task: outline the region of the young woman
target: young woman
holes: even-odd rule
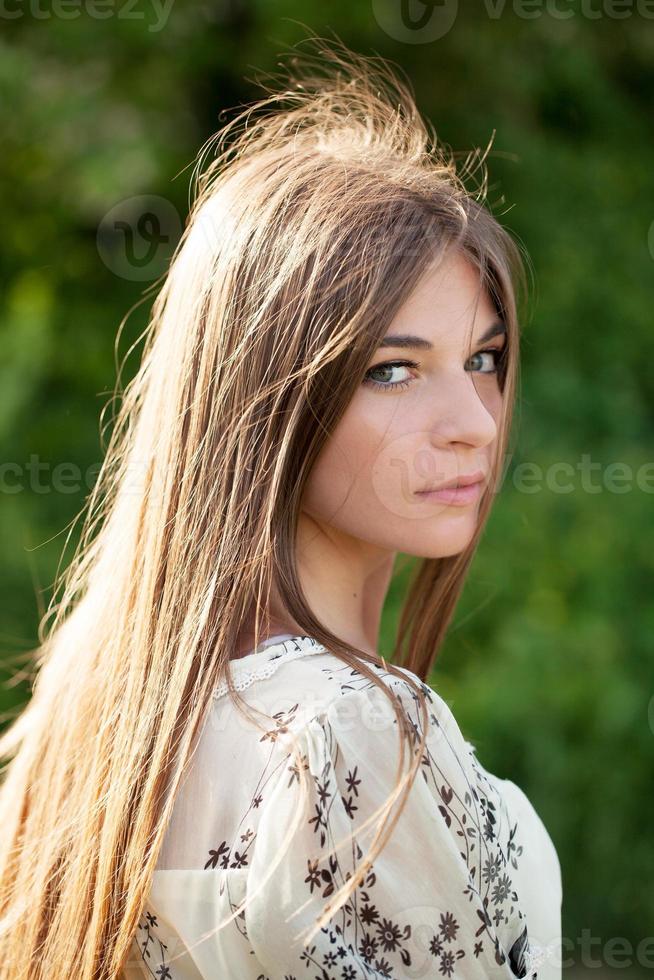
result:
[[[418,115],[408,86],[383,63],[354,55],[338,44],[316,43],[279,87],[222,129],[214,158],[199,175],[190,219],[153,308],[140,369],[127,389],[51,629],[41,639],[34,696],[0,743],[8,762],[0,799],[0,961],[6,977],[104,980],[113,977],[199,978],[530,977],[559,977],[561,877],[556,851],[539,817],[518,786],[485,771],[443,699],[426,684],[488,516],[507,446],[518,367],[518,288],[526,282],[519,248],[474,194]],[[404,606],[390,664],[377,653],[381,614],[398,552],[420,558]]]

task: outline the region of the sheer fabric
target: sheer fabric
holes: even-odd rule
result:
[[[180,791],[129,958],[128,977],[186,980],[205,978],[256,980],[455,977],[470,980],[519,977],[560,980],[561,872],[554,844],[536,811],[518,785],[485,771],[445,701],[406,669],[427,696],[428,732],[420,769],[392,835],[346,904],[303,946],[301,937],[368,852],[378,817],[362,826],[394,790],[399,753],[399,733],[393,709],[382,691],[311,638],[284,634],[230,664],[235,685],[249,706],[267,713],[255,722],[243,718],[228,698],[225,683],[217,690],[188,775]],[[421,733],[419,704],[409,685],[380,667],[374,671],[399,696],[409,721],[412,744],[417,744]]]

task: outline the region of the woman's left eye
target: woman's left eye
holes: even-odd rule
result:
[[[381,390],[390,390],[408,387],[414,378],[393,381],[388,378],[388,373],[403,368],[418,368],[419,364],[413,361],[402,360],[382,363],[368,370],[362,382]],[[493,355],[490,369],[484,371],[481,367],[472,369],[484,374],[497,374],[503,357],[505,353],[505,348],[490,348],[478,352],[472,356],[471,361],[484,355]],[[379,372],[386,375],[386,380],[375,380],[372,375]]]
[[[488,374],[494,374],[498,372],[499,366],[506,351],[506,348],[490,348],[478,352],[472,356],[472,359],[482,357],[484,354],[489,355],[493,355],[493,366],[487,371],[481,371],[481,373]]]

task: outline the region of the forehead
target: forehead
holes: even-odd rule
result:
[[[439,262],[430,266],[400,307],[389,326],[387,335],[410,332],[424,337],[434,344],[461,343],[469,337],[480,335],[497,319],[497,312],[486,289],[482,288],[478,271],[471,261],[458,252],[447,256]]]

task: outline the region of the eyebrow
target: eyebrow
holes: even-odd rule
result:
[[[403,334],[399,335],[387,335],[380,342],[379,347],[413,348],[416,349],[433,350],[433,344],[424,338],[414,335]],[[496,321],[490,326],[478,340],[479,344],[489,341],[495,337],[501,335],[506,336],[507,332],[506,324],[502,321]]]

